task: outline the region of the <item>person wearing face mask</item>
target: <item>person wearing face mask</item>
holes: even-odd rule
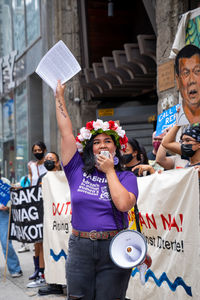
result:
[[[162,135],[156,136],[156,132],[154,131],[152,135],[152,140],[153,150],[148,152],[147,154],[148,160],[150,160],[154,161],[156,158],[156,154],[160,145],[162,141]]]
[[[36,185],[37,183],[37,185],[42,183],[42,179],[45,174],[49,171],[55,171],[60,170],[60,166],[59,159],[58,155],[54,152],[49,153],[45,156],[41,154],[39,156],[37,152],[36,152],[35,156],[42,159],[42,164],[44,168],[42,168],[43,172],[40,173],[42,173],[37,179]],[[32,288],[46,286],[46,283],[44,277],[44,269],[45,265],[43,251],[43,245],[42,240],[41,242],[35,243],[36,251],[38,246],[39,248],[39,266],[37,274],[34,279],[29,277],[29,279],[33,279],[35,280],[27,285],[28,288]],[[46,151],[46,147],[42,147],[42,144],[40,144],[43,153],[47,152]],[[34,152],[34,148],[32,148],[33,150]]]
[[[35,142],[32,147],[32,152],[36,159],[36,161],[31,161],[29,164],[29,176],[31,183],[32,186],[36,185],[39,177],[47,171],[44,165],[44,159],[46,152],[47,151],[46,146],[42,141],[37,141],[39,142]]]
[[[47,153],[44,159],[44,165],[47,171],[60,171],[61,169],[59,158],[58,154],[54,152],[51,152]],[[47,284],[47,286],[43,287],[42,287],[38,290],[38,294],[42,296],[44,295],[57,294],[63,294],[63,290],[62,285],[58,284]],[[39,182],[42,183],[42,179],[44,175],[45,176],[46,172],[39,177]],[[49,217],[45,214],[45,210],[44,213],[44,219]]]
[[[155,172],[153,168],[153,167],[148,164],[148,160],[147,158],[145,159],[146,156],[144,150],[141,149],[141,147],[136,139],[132,138],[129,138],[126,150],[125,149],[125,153],[123,156],[123,162],[125,165],[125,169],[129,171],[131,171],[137,176],[143,176],[143,172],[146,171],[145,173],[148,174],[146,175],[152,174]]]
[[[162,144],[165,148],[171,151],[180,155],[184,158],[188,158],[189,160],[188,164],[184,167],[193,167],[198,168],[200,173],[200,123],[196,123],[191,125],[185,129],[181,136],[180,143],[179,143],[175,141],[176,137],[176,135],[180,127],[178,126],[174,126],[163,139]]]
[[[154,169],[156,171],[163,171],[164,169],[163,167],[156,162],[156,157],[157,153],[162,141],[164,134],[162,134],[158,136],[156,136],[156,132],[153,132],[152,136],[152,140],[153,150],[148,152],[147,154],[149,165],[151,165]],[[166,155],[169,156],[168,152]]]
[[[29,185],[33,186],[38,184],[38,181],[39,177],[47,172],[47,170],[44,165],[44,158],[46,151],[47,151],[46,146],[42,141],[38,141],[33,144],[32,148],[32,152],[33,154],[36,159],[36,161],[30,161],[28,164],[28,168],[29,172],[28,175],[30,179],[31,184]],[[27,285],[28,288],[43,286],[46,285],[44,277],[44,264],[43,253],[42,242],[38,241],[40,242],[35,243],[34,246],[35,250],[35,254],[33,257],[34,264],[35,268],[34,272],[29,278],[29,280],[35,280]]]

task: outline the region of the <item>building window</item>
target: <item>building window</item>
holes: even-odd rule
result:
[[[5,56],[13,50],[18,50],[18,54],[21,55],[27,47],[31,46],[40,35],[40,0],[2,0],[0,3],[0,57]]]
[[[40,35],[40,15],[39,4],[39,0],[27,0],[25,1],[26,7],[26,14],[27,32],[27,44],[28,46],[32,44]]]
[[[14,0],[12,1],[13,15],[13,21],[14,45],[14,49],[19,51],[18,52],[18,53],[22,53],[26,47],[25,32],[25,18],[24,0]]]
[[[13,99],[6,99],[3,103],[3,138],[4,142],[15,139],[14,138],[14,103]]]
[[[3,99],[2,104],[2,121],[3,119],[2,128],[2,139],[1,146],[2,154],[3,154],[1,158],[2,160],[1,164],[1,168],[5,177],[9,179],[12,182],[14,182],[15,175],[14,170],[15,159],[14,154],[14,128],[15,130],[14,123],[14,104],[13,95],[11,92],[10,95],[9,95]]]
[[[0,57],[4,56],[11,52],[13,48],[12,41],[12,17],[11,0],[4,0],[0,2]]]
[[[16,152],[15,173],[15,177],[18,182],[20,178],[28,173],[27,167],[28,157],[28,110],[27,99],[26,94],[27,96],[26,86],[25,82],[20,85],[20,86],[16,88],[15,99],[16,122]]]

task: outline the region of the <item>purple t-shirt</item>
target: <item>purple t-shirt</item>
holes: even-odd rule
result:
[[[84,165],[80,155],[77,151],[70,162],[64,167],[64,171],[69,183],[71,194],[72,216],[72,228],[83,231],[92,231],[90,230],[103,231],[116,230],[117,228],[114,217],[109,194],[108,192],[106,174],[95,168],[94,172],[88,175],[82,170]],[[117,171],[116,173],[122,185],[130,192],[134,194],[137,198],[138,194],[137,179],[135,175],[129,171],[122,171],[124,172]],[[123,228],[122,213],[117,211],[118,222],[121,229]],[[123,213],[126,225],[126,228],[128,225],[128,218],[127,213]]]

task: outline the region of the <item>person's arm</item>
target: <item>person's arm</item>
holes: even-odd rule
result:
[[[167,134],[163,139],[162,142],[162,146],[171,151],[180,155],[181,155],[181,147],[180,143],[179,143],[175,141],[177,133],[180,127],[180,126],[175,125],[175,126],[171,128]]]
[[[167,157],[166,154],[166,149],[161,145],[163,144],[161,144],[158,149],[156,156],[156,162],[160,165],[166,170],[173,169],[174,167],[174,161],[171,157]]]
[[[10,209],[8,207],[3,205],[4,204],[0,204],[0,210],[4,211]]]
[[[154,168],[150,165],[145,164],[142,164],[138,165],[132,168],[132,172],[137,169],[138,169],[138,175],[141,176],[142,176],[144,171],[146,171],[150,173],[150,174],[154,174],[155,172]]]
[[[119,211],[126,212],[130,210],[135,204],[136,202],[136,198],[134,194],[130,192],[128,192],[126,188],[121,184],[118,178],[114,168],[113,158],[110,155],[110,158],[106,158],[105,156],[99,154],[98,159],[98,163],[100,168],[106,175],[110,192],[112,200]]]
[[[58,85],[57,86],[55,99],[56,101],[56,114],[58,126],[60,132],[61,138],[61,154],[63,165],[67,165],[67,164],[71,159],[77,150],[75,138],[73,134],[72,124],[67,111],[65,101],[64,99],[64,95],[65,85],[61,85],[60,81],[58,81]]]
[[[30,184],[32,187],[32,172],[31,167],[31,163],[30,161],[27,165],[28,169],[28,176],[30,180]]]

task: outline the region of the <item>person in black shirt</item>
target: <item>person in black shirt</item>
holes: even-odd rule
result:
[[[126,170],[130,170],[131,171],[137,176],[143,176],[143,172],[146,171],[146,175],[152,174],[155,172],[153,168],[153,167],[148,164],[148,160],[146,156],[146,152],[144,148],[145,147],[140,146],[137,140],[133,138],[129,138],[127,147],[124,155],[123,156],[123,160],[125,167]]]

